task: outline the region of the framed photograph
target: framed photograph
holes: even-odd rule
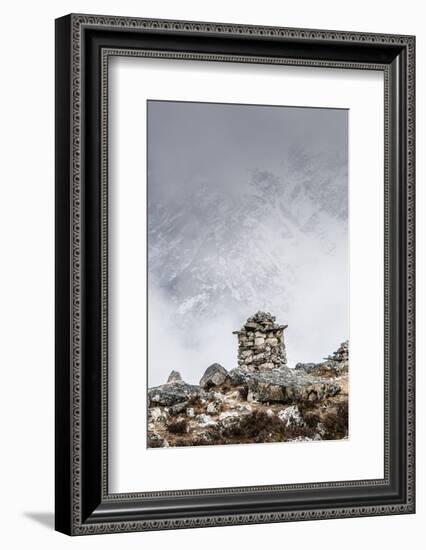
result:
[[[414,303],[415,37],[391,35],[71,14],[56,20],[56,530],[73,535],[414,513]]]

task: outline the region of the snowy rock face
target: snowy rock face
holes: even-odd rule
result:
[[[240,314],[248,308],[269,308],[273,303],[276,310],[287,311],[299,294],[298,281],[302,272],[317,266],[320,260],[335,256],[346,234],[346,182],[340,172],[321,165],[312,167],[312,173],[296,174],[291,180],[268,171],[256,170],[237,196],[213,186],[197,185],[194,194],[166,200],[163,196],[157,197],[153,188],[150,198],[148,235],[149,251],[149,272],[152,283],[164,291],[175,307],[175,322],[186,325],[197,317],[223,314],[228,308]],[[337,183],[342,179],[344,186],[336,192]]]
[[[259,311],[253,316],[248,318],[241,330],[233,332],[238,335],[238,365],[243,366],[250,370],[269,370],[287,365],[286,353],[284,341],[284,331],[287,325],[280,325],[275,322],[276,318],[269,313]]]

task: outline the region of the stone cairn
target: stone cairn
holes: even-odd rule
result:
[[[345,340],[333,354],[325,358],[328,361],[333,361],[341,363],[347,363],[349,359],[349,342]]]
[[[238,365],[254,371],[263,371],[277,368],[287,366],[287,361],[284,340],[284,331],[288,325],[280,325],[276,324],[276,318],[269,313],[260,311],[248,319],[241,329],[232,333],[238,335]]]

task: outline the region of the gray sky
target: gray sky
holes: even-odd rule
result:
[[[197,382],[209,364],[220,361],[227,370],[236,366],[236,343],[232,332],[258,309],[268,309],[282,322],[288,324],[287,347],[290,365],[300,361],[318,361],[336,349],[341,341],[348,338],[348,263],[347,228],[348,189],[347,160],[348,114],[347,110],[148,101],[149,335],[149,385],[163,383],[171,369],[180,370],[187,381]]]
[[[153,194],[157,191],[171,197],[174,193],[191,192],[202,181],[221,189],[228,188],[227,192],[238,191],[241,184],[245,184],[247,171],[258,169],[279,170],[293,151],[302,152],[306,155],[326,155],[331,163],[347,161],[347,110],[331,109],[259,106],[182,102],[148,101],[148,147],[149,189]]]

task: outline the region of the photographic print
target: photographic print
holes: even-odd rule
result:
[[[409,514],[415,511],[415,36],[281,27],[70,13],[55,20],[55,530],[71,536]]]
[[[344,109],[148,100],[147,107],[148,253],[148,354],[147,447],[152,448],[234,444],[305,442],[348,439],[349,359],[348,132],[348,111]]]

